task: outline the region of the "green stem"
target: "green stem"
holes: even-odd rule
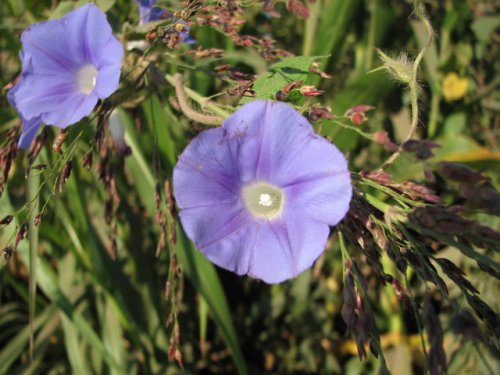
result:
[[[391,206],[387,203],[383,202],[372,195],[367,193],[365,193],[365,197],[366,201],[379,210],[384,213],[386,213],[390,210]]]
[[[313,5],[311,14],[308,18],[305,24],[305,32],[302,56],[309,56],[313,53],[313,49],[314,41],[316,37],[316,32],[318,23],[319,15],[321,11],[322,7],[322,0],[317,0]]]
[[[384,296],[386,300],[385,307],[390,316],[389,322],[390,328],[390,332],[395,332],[400,333],[402,338],[404,332],[404,326],[403,321],[401,315],[401,310],[398,303],[392,303],[392,298],[394,295],[394,289],[387,285],[384,289]],[[381,258],[382,265],[384,272],[388,273],[392,275],[396,275],[397,271],[394,263],[384,251]],[[384,305],[384,301],[382,300],[382,305]]]
[[[358,127],[346,124],[340,121],[333,120],[332,122],[346,129],[348,129],[356,132],[362,136],[363,137],[371,141],[375,140],[374,139],[374,136],[371,134],[364,132]]]
[[[371,11],[369,25],[366,53],[365,62],[365,70],[367,71],[371,70],[373,63],[373,55],[375,43],[376,25],[376,16],[378,4],[378,0],[372,0],[371,5]]]
[[[38,208],[39,204],[38,193],[40,182],[40,174],[33,174],[28,180],[27,186],[29,201],[31,201],[32,208],[29,215],[30,234],[29,237],[29,303],[29,330],[30,332],[29,347],[30,360],[33,361],[34,339],[35,304],[36,292],[36,279],[37,259],[38,237],[38,227],[34,225],[36,217],[38,213]]]
[[[436,134],[437,128],[437,122],[439,114],[439,109],[441,98],[442,97],[438,94],[433,92],[432,97],[430,113],[428,129],[428,137],[433,139]]]
[[[426,360],[427,362],[427,351],[424,333],[423,325],[416,305],[415,298],[409,283],[409,278],[407,274],[405,272],[404,278],[405,276],[405,286],[408,291],[410,297],[410,301],[415,318],[419,334],[423,352]]]
[[[345,279],[345,273],[346,269],[345,265],[347,260],[351,258],[347,250],[342,232],[339,230],[337,230],[337,233],[339,241],[339,246],[341,251],[343,266],[342,265],[343,275],[343,279]]]
[[[371,180],[364,178],[358,179],[358,183],[371,187],[387,195],[396,200],[399,204],[401,206],[405,209],[418,205],[417,203],[409,198],[407,198],[401,194],[398,193],[394,190],[388,187],[379,184]],[[355,176],[355,174],[352,175]]]

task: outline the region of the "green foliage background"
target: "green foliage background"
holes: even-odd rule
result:
[[[428,38],[422,23],[412,17],[413,3],[401,0],[319,0],[307,3],[311,15],[305,20],[288,11],[284,1],[275,2],[281,18],[267,16],[260,1],[237,1],[243,11],[241,33],[275,39],[278,47],[298,56],[266,62],[255,48],[236,46],[229,36],[211,27],[197,25],[197,15],[193,13],[191,33],[198,44],[170,49],[158,42],[145,63],[140,53],[129,52],[124,63],[124,79],[116,100],[132,154],[124,158],[108,154],[121,204],[107,221],[104,206],[113,198],[96,171],[79,167],[85,154],[93,149],[95,165],[101,156],[94,150],[95,116],[69,128],[60,155],[50,149],[57,132],[51,128],[48,143],[33,164],[48,164],[47,170],[28,169],[26,152],[19,153],[0,201],[0,218],[13,213],[14,223],[0,228],[0,247],[12,243],[22,222],[32,223],[39,209],[44,215],[40,226],[30,226],[28,237],[20,242],[16,252],[0,266],[0,374],[75,374],[277,373],[367,374],[379,372],[380,360],[371,355],[363,362],[358,359],[355,341],[345,335],[346,326],[341,317],[343,280],[346,272],[338,235],[333,231],[327,250],[313,268],[287,283],[271,286],[215,268],[194,247],[168,213],[170,209],[164,184],[170,177],[178,155],[198,130],[168,99],[176,95],[172,85],[173,74],[182,71],[189,98],[202,110],[224,116],[231,112],[240,99],[225,92],[238,84],[232,77],[214,74],[214,67],[227,63],[259,78],[253,87],[258,97],[271,98],[288,82],[300,79],[325,91],[317,100],[298,96],[295,105],[305,111],[312,100],[329,107],[339,117],[356,104],[374,105],[367,122],[357,126],[341,121],[316,121],[315,128],[348,155],[352,171],[374,170],[391,154],[373,140],[374,133],[383,129],[396,144],[403,141],[410,129],[409,90],[393,81],[381,66],[376,47],[394,56],[403,51],[414,57]],[[419,78],[421,83],[418,137],[430,139],[441,145],[424,163],[406,152],[388,169],[395,181],[424,181],[426,169],[433,169],[442,161],[460,162],[488,176],[497,184],[500,153],[498,146],[500,96],[498,46],[500,19],[495,1],[425,1],[427,13],[437,36],[425,56]],[[377,283],[368,264],[361,262],[360,272],[368,279],[368,296],[388,368],[394,374],[426,373],[422,341],[429,343],[412,309],[401,305],[392,286]],[[20,32],[35,22],[58,17],[84,2],[5,0],[0,3],[0,118],[1,144],[5,147],[7,130],[20,122],[5,98],[7,90],[19,72]],[[449,303],[411,275],[398,277],[419,304],[427,293],[433,295],[444,329],[444,345],[450,374],[499,373],[498,351],[452,332],[453,313],[467,305],[459,288],[444,276],[453,303]],[[137,27],[137,4],[123,0],[95,1],[106,12],[115,32],[123,41],[144,40],[149,27]],[[498,312],[499,281],[481,272],[475,264],[452,246],[440,246],[435,250],[461,267],[486,303]],[[460,100],[447,101],[443,94],[443,80],[451,71],[468,80],[468,90]],[[445,205],[467,204],[455,186],[438,179],[434,187]],[[155,220],[157,190],[168,229],[166,248],[156,254],[162,228]],[[497,230],[498,218],[472,206],[466,217]],[[185,52],[198,47],[223,49],[224,56],[197,58]],[[65,164],[72,159],[72,174],[60,192],[58,177]],[[322,79],[308,71],[313,60],[334,78]],[[158,5],[178,12],[187,5],[176,1],[158,1]],[[381,259],[385,272],[398,276],[395,264],[384,254]],[[383,193],[368,189],[381,203],[393,204]],[[175,226],[177,234],[176,244],[168,240]],[[356,247],[348,243],[346,251],[354,257]],[[481,252],[498,262],[498,253]],[[228,5],[214,0],[203,5]],[[208,106],[203,98],[211,96],[213,100]]]

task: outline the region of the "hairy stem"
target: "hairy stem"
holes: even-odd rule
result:
[[[186,95],[182,81],[182,76],[180,73],[176,73],[173,77],[173,84],[175,88],[176,93],[179,105],[183,113],[190,119],[198,123],[210,126],[217,126],[221,125],[224,119],[218,116],[209,115],[198,112],[191,107],[186,96]]]
[[[419,19],[424,25],[428,34],[427,40],[415,59],[412,66],[412,71],[411,80],[409,85],[411,100],[411,125],[410,130],[405,139],[399,147],[397,151],[392,154],[382,165],[379,169],[384,169],[391,165],[400,155],[402,151],[402,145],[412,138],[418,126],[419,120],[419,111],[418,102],[420,89],[417,78],[420,65],[424,56],[430,47],[434,37],[434,31],[430,22],[425,15],[422,4],[418,0],[415,3],[415,13]]]

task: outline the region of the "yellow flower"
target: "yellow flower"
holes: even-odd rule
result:
[[[444,97],[448,101],[454,101],[459,100],[463,98],[467,92],[468,86],[468,82],[467,78],[462,78],[458,76],[455,72],[450,72],[444,77],[442,88]]]

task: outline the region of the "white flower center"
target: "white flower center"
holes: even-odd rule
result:
[[[254,217],[268,219],[274,219],[282,214],[284,203],[284,195],[282,190],[266,182],[258,181],[260,182],[253,182],[242,187],[242,196],[245,206]]]
[[[272,206],[273,202],[270,195],[268,194],[262,194],[260,195],[259,204],[263,206],[268,207]]]
[[[87,95],[91,93],[94,89],[96,85],[96,81],[98,73],[98,71],[95,66],[91,64],[87,64],[80,69],[77,74],[77,82],[78,88],[80,92]]]

